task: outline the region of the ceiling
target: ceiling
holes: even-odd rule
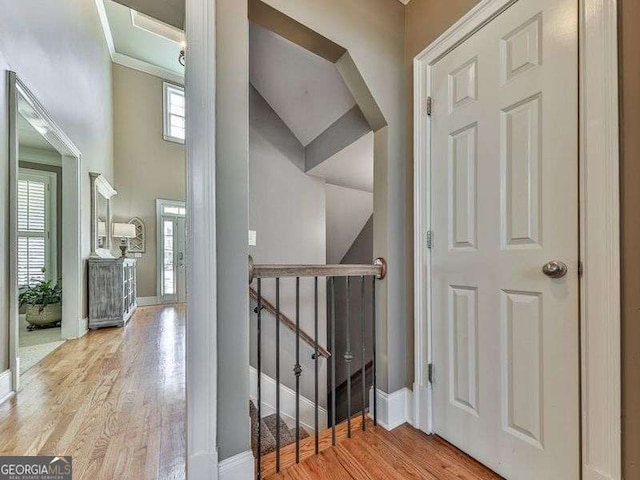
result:
[[[117,2],[158,19],[167,24],[172,25],[180,29],[184,29],[185,11],[185,0],[116,0]]]
[[[355,105],[355,101],[334,64],[316,55],[276,34],[252,23],[250,29],[250,82],[262,96],[299,140],[303,146],[307,145],[347,112]]]
[[[114,62],[159,75],[174,81],[184,76],[184,67],[178,63],[178,59],[185,40],[184,32],[177,28],[145,15],[112,0],[97,0],[99,12],[103,8],[102,20],[107,42],[112,44],[112,57]]]
[[[374,133],[370,132],[354,142],[328,159],[306,172],[311,175],[323,178],[330,184],[373,193],[374,187],[373,160],[374,156]]]

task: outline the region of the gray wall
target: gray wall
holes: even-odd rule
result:
[[[371,301],[372,295],[370,278],[365,280],[365,302],[363,307],[361,300],[361,280],[357,278],[350,278],[350,326],[351,350],[354,356],[351,366],[351,375],[361,368],[362,362],[361,350],[362,346],[361,323],[361,313],[364,306],[365,320],[365,366],[372,358],[372,316]],[[347,379],[346,370],[346,365],[342,357],[346,349],[346,284],[341,278],[336,284],[336,350],[338,357],[336,364],[336,384],[339,385]],[[373,263],[374,241],[373,222],[373,216],[371,216],[340,263],[345,264],[366,264]]]
[[[303,0],[292,2],[285,0],[265,0],[267,4],[298,21],[347,49],[359,71],[378,104],[388,125],[376,133],[374,217],[375,255],[385,256],[389,265],[388,278],[380,285],[380,303],[379,308],[381,325],[379,345],[381,350],[380,387],[391,393],[414,382],[408,370],[407,351],[408,328],[412,328],[413,320],[406,317],[405,300],[406,267],[405,258],[406,251],[405,180],[405,94],[404,49],[404,8],[401,3],[387,0]]]
[[[142,219],[145,224],[146,236],[146,250],[137,261],[137,293],[139,297],[153,297],[157,296],[156,221],[156,198],[185,201],[186,189],[186,161],[184,145],[163,140],[163,79],[154,76],[114,64],[113,69],[114,97],[114,187],[118,193],[113,200],[113,222],[127,222],[134,216]]]
[[[4,276],[3,287],[0,291],[0,311],[8,312],[8,201],[8,152],[7,123],[8,115],[6,70],[13,70],[19,75],[56,121],[82,152],[82,257],[87,258],[90,253],[90,188],[88,171],[103,173],[109,181],[113,181],[113,155],[111,62],[94,2],[74,0],[62,0],[51,2],[28,0],[0,0],[0,70],[2,77],[0,81],[0,187],[3,192],[0,208],[2,221],[0,225],[0,269]],[[8,315],[4,314],[0,323],[0,371],[8,368]],[[85,268],[82,297],[86,306],[86,269]]]
[[[405,195],[405,167],[404,10],[402,3],[388,0],[301,0],[294,2],[287,0],[268,0],[268,4],[348,49],[388,122],[376,135],[376,147],[385,154],[377,155],[376,179],[377,183],[374,211],[376,221],[385,223],[375,230],[375,251],[387,257],[389,264],[388,280],[382,282],[380,345],[381,355],[381,387],[392,392],[413,382],[407,376],[406,348],[407,330],[413,319],[406,319],[405,302]],[[218,353],[220,361],[219,389],[226,394],[220,396],[218,406],[220,453],[221,460],[249,449],[249,426],[246,400],[249,395],[248,366],[249,316],[246,291],[247,261],[248,173],[247,168],[248,136],[248,24],[246,3],[235,0],[216,0],[217,78],[217,201],[218,226]]]
[[[269,264],[324,264],[326,259],[325,189],[323,180],[306,175],[299,167],[304,158],[303,146],[257,91],[250,87],[250,125],[249,148],[250,209],[249,228],[257,232],[257,246],[248,248],[256,263]],[[281,364],[282,382],[290,388],[295,388],[293,369],[295,362],[295,334],[281,325]],[[275,317],[265,313],[263,317],[262,348],[263,371],[274,379],[275,373]],[[313,337],[314,329],[314,288],[312,279],[301,279],[300,290],[300,327]],[[311,360],[312,348],[301,341],[301,363],[303,370],[301,377],[302,395],[313,400],[314,387],[313,364]],[[281,311],[295,322],[295,279],[281,279]],[[319,344],[326,347],[326,302],[324,278],[319,280]],[[256,315],[251,311],[251,365],[256,366]],[[266,300],[275,305],[275,280],[263,280],[262,293]],[[324,390],[326,362],[322,359],[320,377],[322,405],[326,397]],[[257,289],[257,281],[252,286]]]

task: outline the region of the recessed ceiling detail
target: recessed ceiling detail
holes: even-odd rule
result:
[[[112,0],[95,0],[105,36],[111,54],[112,60],[116,63],[164,78],[173,82],[182,83],[184,78],[184,68],[178,61],[185,39],[184,32],[178,28],[136,11]]]

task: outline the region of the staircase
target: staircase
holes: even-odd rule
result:
[[[369,406],[368,381],[370,377],[372,389],[376,392],[376,282],[386,276],[386,262],[377,258],[373,265],[257,265],[249,258],[249,285],[256,279],[256,289],[250,288],[250,297],[256,301],[256,367],[257,377],[255,403],[250,405],[252,424],[252,446],[256,460],[256,479],[275,478],[286,469],[337,445],[340,440],[351,437],[358,430],[365,431],[368,427],[367,412],[371,412],[373,417],[372,427],[375,428],[377,414],[376,395],[372,395],[373,401]],[[282,349],[286,357],[294,361],[293,370],[295,376],[294,407],[295,426],[292,430],[282,419],[281,390],[281,351],[280,328],[281,322],[295,333],[293,350]],[[263,402],[263,322],[266,318],[262,310],[271,313],[275,320],[275,338],[268,337],[275,347],[268,356],[274,355],[275,375],[275,414],[263,417],[261,413]],[[300,327],[300,278],[313,282],[313,334],[307,335]],[[314,434],[310,437],[301,426],[301,378],[313,381],[314,390],[312,402]],[[319,344],[319,278],[326,279],[328,296],[327,332],[330,344],[325,351]],[[328,429],[320,431],[319,413],[321,400],[319,392],[321,358],[327,361],[328,399],[330,416]],[[295,314],[293,322],[282,314],[280,278],[295,278]],[[340,330],[336,331],[336,290],[343,289],[346,304],[344,324]],[[312,365],[305,369],[301,364],[300,342],[305,342],[313,346]],[[273,282],[275,286],[275,304],[264,301],[263,281]],[[344,359],[345,385],[336,383],[336,362],[339,357]],[[336,422],[338,407],[345,410],[346,422]],[[357,301],[358,306],[352,316],[350,304]],[[338,405],[337,397],[340,392],[345,405]],[[359,365],[352,369],[352,362],[357,355]],[[340,335],[340,349],[336,348],[336,339]],[[370,351],[372,362],[365,361]],[[372,321],[365,321],[370,314]],[[345,281],[337,283],[339,277]]]
[[[258,411],[253,401],[250,401],[251,432],[252,434],[252,450],[256,458],[258,454],[258,431],[260,431],[260,452],[263,457],[276,451],[276,435],[278,418],[277,414],[272,414],[263,418],[260,421],[261,425],[258,429]],[[281,416],[279,421],[281,449],[296,442],[296,434],[295,429],[290,428],[282,418]],[[300,427],[300,440],[307,439],[309,435],[305,429]]]

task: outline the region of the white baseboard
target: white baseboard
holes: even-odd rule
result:
[[[251,480],[255,479],[254,460],[253,452],[249,450],[224,460],[219,463],[218,470],[218,480]]]
[[[276,381],[262,372],[262,389],[261,393],[262,397],[262,417],[276,413],[275,405],[276,393]],[[306,397],[300,396],[300,424],[309,432],[315,432],[315,403]],[[282,416],[290,420],[295,421],[295,391],[281,384],[280,387],[280,411]],[[255,401],[257,396],[257,370],[250,366],[250,396],[251,400]],[[321,431],[327,428],[328,416],[326,408],[319,407],[319,426]]]
[[[387,430],[392,430],[406,423],[413,424],[413,391],[407,388],[403,388],[390,394],[388,394],[379,389],[377,391],[377,424]],[[370,389],[370,405],[373,405],[373,389]],[[373,417],[373,411],[370,407],[369,417]]]
[[[150,297],[137,297],[136,301],[137,305],[141,307],[146,306],[152,306],[159,305],[161,304],[160,299],[156,296],[152,296]]]
[[[79,320],[79,326],[78,331],[79,333],[78,338],[82,337],[88,333],[88,318],[84,318]]]
[[[13,376],[11,370],[6,370],[0,374],[0,404],[1,404],[13,397],[15,393],[13,390]]]

